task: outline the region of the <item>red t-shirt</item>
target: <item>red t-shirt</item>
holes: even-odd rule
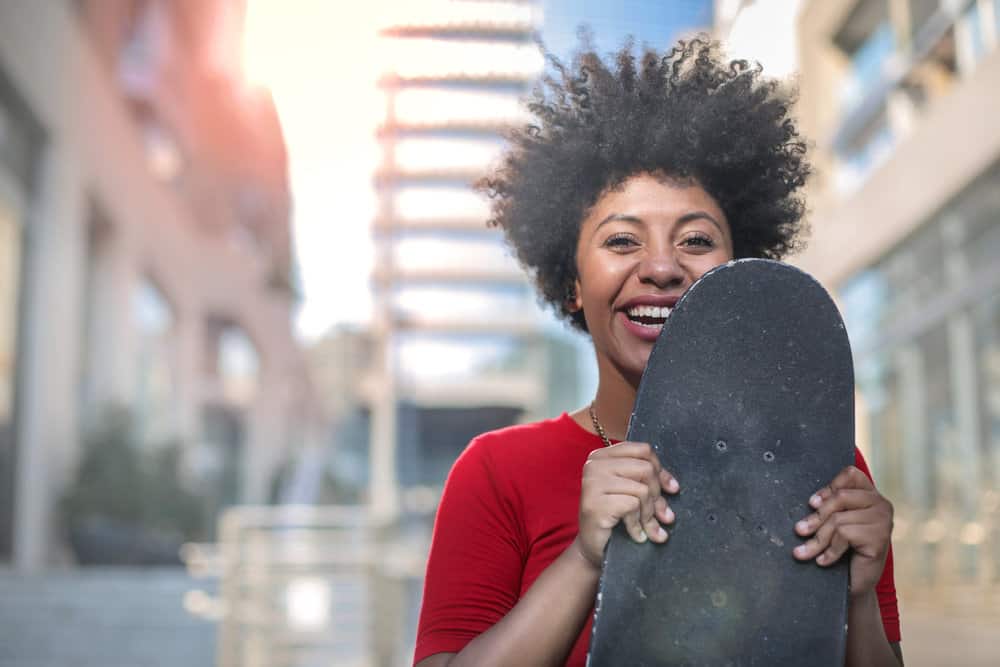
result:
[[[456,653],[508,613],[541,573],[569,546],[578,532],[578,509],[583,467],[589,453],[604,444],[565,413],[558,418],[494,431],[475,438],[456,461],[448,478],[437,514],[427,568],[414,663],[439,652]],[[901,639],[890,551],[877,591],[885,631],[890,643]],[[579,667],[585,664],[593,617],[590,613],[565,665]],[[870,476],[867,465],[858,451],[855,465]]]

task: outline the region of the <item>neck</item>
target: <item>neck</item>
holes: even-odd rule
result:
[[[635,401],[637,389],[637,381],[634,385],[620,373],[618,369],[599,356],[598,360],[599,382],[597,391],[594,401],[594,408],[600,422],[609,438],[615,440],[624,440],[627,432],[628,423]]]

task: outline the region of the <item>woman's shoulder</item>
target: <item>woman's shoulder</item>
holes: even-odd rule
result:
[[[581,435],[587,435],[566,412],[556,417],[538,421],[513,425],[486,432],[474,438],[462,453],[459,459],[478,459],[487,461],[495,465],[502,465],[508,462],[523,462],[526,457],[534,459],[541,455],[558,452],[567,447],[585,447],[587,443],[581,442]]]

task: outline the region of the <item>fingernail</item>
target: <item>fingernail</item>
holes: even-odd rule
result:
[[[809,504],[814,508],[818,508],[822,502],[822,498],[818,494],[814,494],[809,500]]]
[[[658,536],[660,540],[664,540],[668,537],[667,533],[663,527],[662,526],[658,528]]]
[[[817,563],[822,564],[826,562],[827,558],[825,554],[820,554],[816,559]]]
[[[671,478],[667,485],[667,489],[670,491],[675,492],[679,489],[679,485],[675,478]]]
[[[800,556],[804,556],[807,552],[806,546],[805,545],[801,545],[794,549],[795,553]]]
[[[673,510],[668,507],[665,513],[665,515],[667,522],[671,522],[675,519],[675,515],[673,511]]]
[[[796,523],[796,529],[801,532],[805,532],[809,529],[809,525],[807,521],[803,520]]]
[[[644,530],[640,529],[639,534],[639,543],[643,543],[647,541],[648,537]]]

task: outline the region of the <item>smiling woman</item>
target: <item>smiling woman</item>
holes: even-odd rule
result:
[[[603,553],[613,527],[621,523],[635,542],[665,543],[674,516],[666,498],[682,487],[646,443],[622,442],[641,377],[661,326],[682,293],[711,268],[737,257],[779,258],[798,246],[804,205],[798,193],[810,171],[790,108],[792,101],[786,89],[744,61],[725,62],[715,43],[696,38],[662,54],[647,50],[638,60],[626,45],[610,65],[586,47],[570,68],[553,59],[554,74],[528,105],[536,120],[516,133],[496,173],[481,184],[493,201],[491,224],[501,228],[544,299],[564,318],[591,337],[599,371],[598,393],[590,405],[553,419],[482,434],[468,446],[451,470],[438,510],[428,566],[415,657],[419,666],[585,664]],[[822,568],[849,557],[851,582],[847,664],[897,665],[899,628],[889,549],[892,507],[872,486],[861,455],[808,501],[815,513],[790,526],[805,541],[788,554]]]

